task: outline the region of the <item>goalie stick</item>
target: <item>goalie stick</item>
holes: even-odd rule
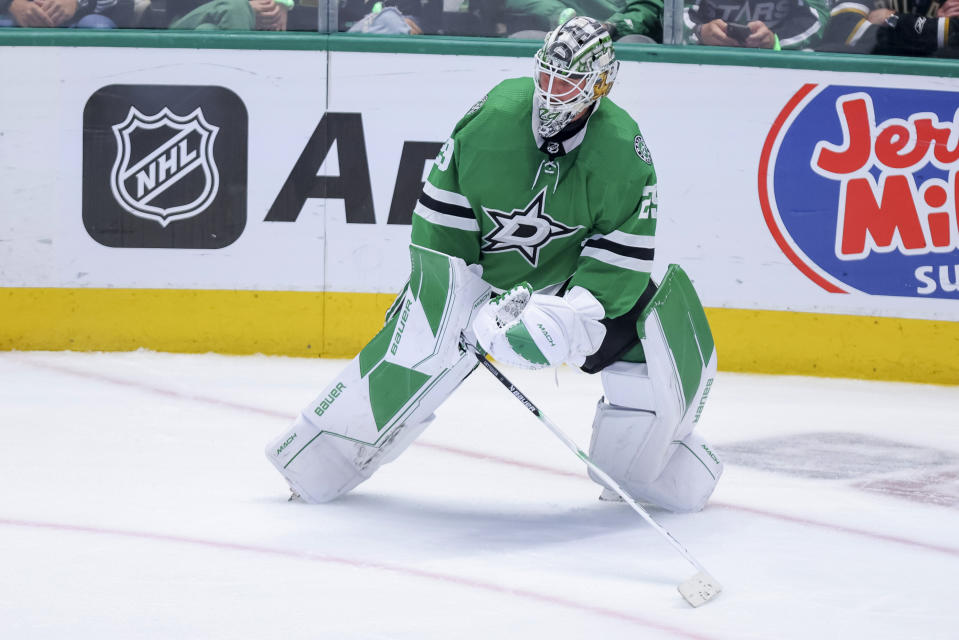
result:
[[[679,584],[677,588],[682,597],[693,607],[698,607],[715,598],[722,590],[721,584],[707,572],[703,566],[661,525],[652,518],[646,510],[606,473],[593,462],[585,452],[544,414],[489,361],[482,349],[468,341],[465,336],[461,336],[461,347],[465,350],[473,353],[477,360],[516,398],[576,455],[583,461],[592,472],[611,488],[635,511],[651,526],[659,533],[697,569],[697,574]]]

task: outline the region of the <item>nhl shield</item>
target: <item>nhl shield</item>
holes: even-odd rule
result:
[[[211,125],[205,119],[201,108],[197,108],[186,116],[179,116],[165,107],[152,116],[147,116],[131,105],[126,120],[112,127],[117,145],[117,154],[111,173],[110,184],[113,195],[120,207],[134,216],[155,221],[164,227],[174,221],[193,217],[203,212],[216,198],[219,187],[219,175],[215,161],[213,151],[219,127]]]

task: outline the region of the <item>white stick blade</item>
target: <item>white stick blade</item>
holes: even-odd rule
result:
[[[698,607],[715,598],[722,590],[722,585],[704,570],[679,585],[678,589],[680,593],[687,602],[694,607]]]

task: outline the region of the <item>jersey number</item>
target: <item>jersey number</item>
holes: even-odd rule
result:
[[[434,161],[436,167],[441,171],[446,171],[453,157],[454,143],[453,139],[449,138],[443,145]]]
[[[651,185],[644,188],[639,210],[639,219],[657,218],[657,214],[658,202],[657,185]]]

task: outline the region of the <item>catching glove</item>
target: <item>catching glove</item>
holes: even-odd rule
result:
[[[605,314],[603,307],[588,290],[575,286],[563,297],[535,294],[527,283],[523,283],[514,287],[493,299],[477,313],[473,326],[477,341],[485,351],[501,362],[529,369],[538,369],[566,363],[576,366],[582,365],[586,357],[599,349],[607,329],[599,321]]]

